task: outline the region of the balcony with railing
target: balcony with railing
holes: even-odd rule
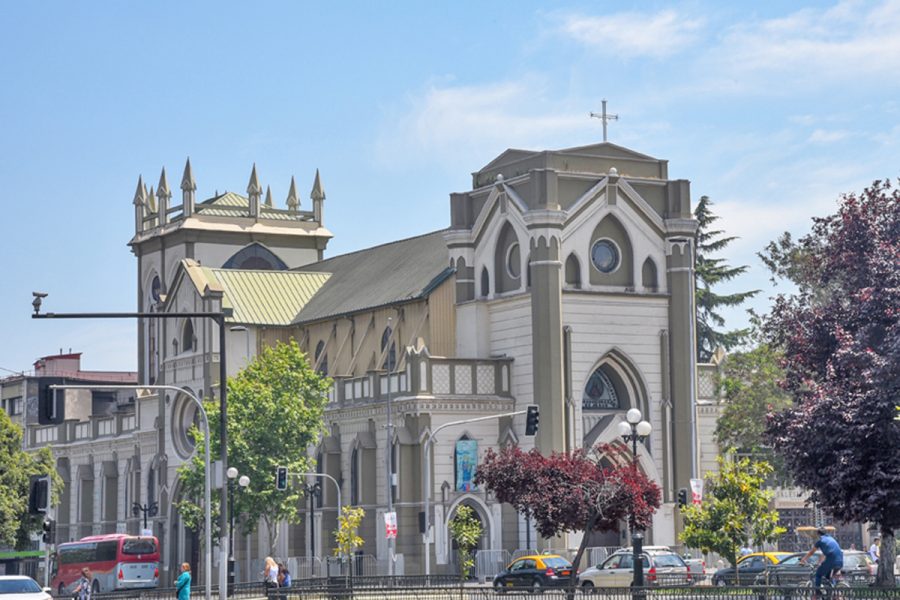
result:
[[[329,393],[329,408],[334,409],[380,401],[388,395],[388,389],[394,397],[407,397],[484,399],[511,398],[511,376],[512,358],[464,359],[456,358],[432,357],[424,351],[407,354],[405,369],[389,374],[383,371],[370,371],[363,376],[355,377],[334,376],[334,387]]]

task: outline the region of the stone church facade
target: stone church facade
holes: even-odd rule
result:
[[[276,208],[253,168],[246,195],[228,192],[200,202],[189,162],[181,179],[182,204],[174,206],[165,170],[155,191],[139,181],[134,199],[135,233],[129,244],[138,261],[137,310],[176,312],[232,309],[225,340],[229,375],[234,373],[262,347],[292,338],[298,341],[314,367],[334,379],[326,415],[327,434],[311,452],[317,470],[340,481],[343,503],[365,507],[362,554],[373,556],[383,572],[392,559],[399,574],[424,572],[422,518],[425,494],[430,497],[431,573],[449,572],[454,561],[446,524],[461,504],[473,507],[485,527],[480,549],[560,548],[576,546],[579,536],[543,541],[513,510],[471,484],[473,469],[486,450],[508,444],[550,452],[620,442],[616,428],[627,410],[636,406],[654,429],[639,451],[639,466],[663,489],[663,504],[648,535],[653,544],[675,544],[679,526],[675,497],[700,471],[694,328],[694,232],[688,181],[668,179],[668,163],[610,143],[553,151],[509,150],[472,175],[472,190],[451,194],[448,228],[326,259],[325,250],[332,233],[324,226],[325,193],[317,172],[308,209],[302,208],[293,179],[285,206]],[[173,506],[181,497],[176,470],[195,451],[186,431],[196,418],[192,404],[178,393],[140,394],[133,404],[136,431],[110,437],[103,450],[116,453],[122,497],[160,504],[151,526],[162,541],[167,571],[196,550],[196,538],[183,527]],[[138,381],[148,385],[175,385],[198,395],[218,397],[218,333],[212,321],[175,318],[139,322]],[[295,557],[331,555],[338,497],[326,482],[321,499],[297,507],[305,517],[300,525],[284,525],[275,555]],[[453,421],[519,411],[532,404],[541,407],[538,436],[525,436],[524,416],[505,417],[444,429],[433,443],[430,464],[424,464],[424,441],[433,429]],[[236,536],[239,579],[253,579],[256,561],[270,552],[264,533]],[[394,555],[385,541],[383,519],[389,493],[399,519]],[[619,545],[625,531],[593,536],[592,545]],[[430,469],[431,489],[424,488],[423,470]],[[124,523],[129,511],[120,503],[117,508]],[[386,427],[389,402],[393,427]]]

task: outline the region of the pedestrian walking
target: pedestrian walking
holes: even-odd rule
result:
[[[175,583],[177,598],[177,600],[190,600],[191,576],[191,568],[189,563],[186,562],[181,564],[181,572]]]
[[[278,580],[279,574],[279,569],[277,564],[272,557],[266,557],[265,560],[263,575],[266,589],[267,589],[267,595],[269,594],[269,590],[278,588],[279,586]]]
[[[877,535],[873,540],[873,542],[870,547],[868,553],[871,559],[876,563],[878,563],[880,558],[880,539]]]
[[[81,575],[74,590],[74,597],[78,600],[91,600],[92,592],[92,574],[88,567],[84,567],[81,572]]]
[[[278,563],[278,579],[279,587],[290,587],[292,582],[291,576],[289,571],[283,563]]]

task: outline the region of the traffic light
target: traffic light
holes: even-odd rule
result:
[[[42,526],[43,532],[42,539],[45,544],[51,544],[55,543],[56,531],[56,523],[54,519],[48,519],[43,520]]]
[[[30,477],[29,492],[29,514],[35,515],[48,513],[50,500],[50,476],[39,476],[35,475]]]
[[[62,422],[62,407],[60,399],[64,397],[65,391],[53,389],[49,386],[65,383],[62,378],[50,378],[42,377],[38,383],[38,423],[42,425],[57,424]]]
[[[688,503],[688,491],[685,487],[678,490],[678,503],[679,507],[684,508]]]
[[[539,428],[539,407],[536,405],[531,405],[527,407],[526,422],[526,427],[525,434],[531,436],[535,435]]]
[[[276,490],[283,491],[287,489],[288,471],[287,467],[278,466],[276,474]]]

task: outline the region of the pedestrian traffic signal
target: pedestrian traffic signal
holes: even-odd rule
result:
[[[526,422],[526,429],[525,431],[526,435],[532,436],[536,434],[539,428],[539,407],[536,405],[531,405],[527,407]]]
[[[688,491],[685,487],[678,490],[678,503],[679,507],[684,508],[688,503]]]
[[[46,514],[49,508],[50,498],[50,477],[36,475],[30,477],[29,490],[29,514],[35,515],[40,514]]]
[[[56,524],[55,520],[47,518],[43,521],[42,528],[43,530],[42,539],[45,544],[51,544],[55,543],[56,531]]]
[[[287,489],[288,471],[287,467],[283,467],[279,466],[276,473],[276,490],[283,491]]]

